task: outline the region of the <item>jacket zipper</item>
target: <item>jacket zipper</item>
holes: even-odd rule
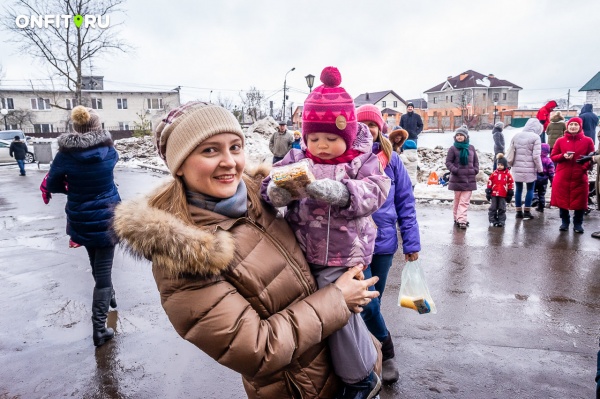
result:
[[[304,276],[300,270],[300,267],[294,259],[288,255],[288,253],[283,246],[266,231],[263,226],[249,217],[241,219],[248,222],[252,226],[257,229],[265,235],[269,240],[279,251],[285,258],[300,281],[307,297],[311,294],[310,288]]]

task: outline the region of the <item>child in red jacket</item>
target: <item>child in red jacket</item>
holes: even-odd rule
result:
[[[506,219],[506,204],[509,203],[514,195],[514,180],[508,169],[508,162],[502,153],[497,154],[497,169],[493,172],[488,181],[486,192],[486,198],[490,203],[490,207],[488,213],[490,224],[496,227],[504,227]]]

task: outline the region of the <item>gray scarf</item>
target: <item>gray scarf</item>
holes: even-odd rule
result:
[[[237,218],[245,215],[247,211],[247,189],[243,180],[241,180],[235,194],[231,197],[223,199],[213,197],[203,194],[187,190],[186,191],[186,198],[189,204],[232,218]]]

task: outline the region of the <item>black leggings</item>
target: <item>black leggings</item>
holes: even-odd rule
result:
[[[85,246],[90,260],[90,264],[92,268],[92,272],[95,282],[95,288],[101,289],[102,288],[112,287],[111,275],[115,246],[103,247],[91,247]]]

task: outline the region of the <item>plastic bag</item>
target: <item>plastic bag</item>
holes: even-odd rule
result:
[[[398,306],[409,308],[415,310],[421,314],[429,313],[436,314],[437,310],[426,283],[425,276],[418,260],[413,262],[408,262],[404,267],[401,278],[401,285],[398,300]]]
[[[439,183],[439,179],[437,174],[436,171],[432,171],[429,176],[427,183],[429,185],[438,185]]]

